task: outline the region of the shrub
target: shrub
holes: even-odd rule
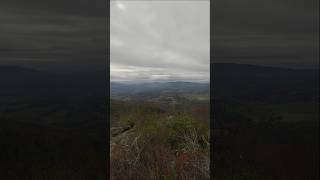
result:
[[[190,116],[183,115],[181,116],[176,116],[166,121],[167,134],[168,138],[167,140],[170,145],[173,149],[189,151],[208,150],[209,146],[208,146],[209,139],[208,141],[209,135],[209,128],[200,122],[190,117]]]

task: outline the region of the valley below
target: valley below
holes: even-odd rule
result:
[[[179,179],[184,178],[209,179],[210,152],[209,109],[209,85],[193,83],[179,82],[171,83],[162,83],[144,84],[137,87],[131,87],[136,85],[116,84],[111,86],[110,137],[111,179],[125,179],[128,177],[134,177],[138,179]]]

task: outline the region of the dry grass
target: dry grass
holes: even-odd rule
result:
[[[149,119],[148,123],[141,125],[131,130],[116,143],[114,145],[111,152],[111,160],[110,165],[111,179],[116,180],[136,179],[143,180],[177,179],[209,179],[209,142],[207,134],[203,130],[198,128],[192,124],[188,120],[182,119],[169,118],[165,120],[153,119]]]

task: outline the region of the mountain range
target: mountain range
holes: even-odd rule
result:
[[[78,72],[66,74],[56,74],[22,67],[14,66],[0,66],[0,84],[1,82],[0,96],[80,96],[106,96],[107,88],[107,71],[82,72]]]
[[[212,65],[211,77],[214,96],[217,99],[234,99],[250,101],[313,101],[318,100],[319,84],[319,69],[292,69],[240,64],[216,63]],[[0,84],[1,82],[0,96],[96,96],[107,96],[108,88],[108,82],[107,70],[102,71],[84,72],[78,72],[66,74],[57,74],[16,66],[0,66]],[[135,95],[182,94],[209,94],[209,83],[184,82],[176,82],[128,83],[110,82],[110,93],[111,97],[116,97],[120,95]]]
[[[223,63],[219,64],[213,64],[211,76],[214,89],[214,97],[217,99],[230,99],[242,101],[255,101],[271,103],[286,103],[306,101],[319,101],[319,69],[292,69],[263,66],[236,64],[226,64]]]

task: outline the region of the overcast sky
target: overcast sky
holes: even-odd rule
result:
[[[108,35],[107,31],[108,27],[107,19],[108,19],[107,13],[108,6],[106,0],[0,0],[0,65],[10,65],[29,66],[39,68],[53,69],[56,71],[67,71],[88,70],[100,68],[106,68],[108,63],[107,58],[107,39]]]
[[[212,37],[211,45],[215,50],[215,57],[211,61],[218,62],[247,63],[252,64],[278,66],[297,68],[312,68],[319,67],[318,51],[319,31],[319,0],[223,0],[214,0],[211,5]]]
[[[136,1],[111,1],[110,34],[110,67],[111,81],[208,81],[210,73],[209,65],[210,41],[210,23],[209,14],[210,8],[209,1]]]
[[[156,2],[133,0],[111,2],[111,70],[112,80],[140,79],[145,80],[207,80],[209,71],[208,61],[209,35],[209,8],[208,1],[193,0],[165,0]],[[108,67],[107,45],[108,41],[108,0],[0,0],[0,65],[11,65],[28,66],[53,69],[59,71],[63,69],[66,71],[99,69]],[[319,0],[212,0],[211,5],[211,45],[215,50],[215,58],[210,59],[215,62],[228,62],[291,67],[298,68],[312,68],[318,66]]]

